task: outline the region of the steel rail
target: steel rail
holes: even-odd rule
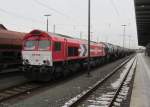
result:
[[[130,57],[127,59],[125,61],[115,68],[114,69],[111,73],[107,74],[103,79],[97,82],[91,87],[85,91],[73,98],[73,101],[69,102],[66,102],[68,103],[63,106],[61,107],[74,107],[78,105],[83,99],[87,97],[99,87],[102,85],[100,84],[102,84],[107,80],[115,73],[120,69],[126,64],[133,58],[133,57],[134,56]]]
[[[24,83],[17,85],[4,89],[0,90],[0,102],[3,102],[4,101],[12,98],[20,95],[23,94],[27,93],[28,95],[28,91],[29,92],[41,87],[43,85],[32,83],[34,82],[24,82]]]
[[[117,97],[118,96],[121,89],[124,83],[127,78],[130,71],[133,66],[134,63],[136,59],[136,57],[133,62],[128,70],[128,71],[122,80],[120,84],[113,97],[108,106],[108,107],[112,107]],[[134,69],[135,71],[136,66]]]
[[[24,82],[26,83],[21,83],[21,84],[10,87],[9,87],[5,89],[0,90],[0,102],[2,102],[10,99],[21,95],[24,94],[28,94],[28,91],[30,94],[30,92],[35,90],[36,89],[40,88],[44,86],[47,86],[47,84],[40,84],[32,82]],[[132,58],[130,57],[122,63],[120,64],[122,65],[118,66],[109,74],[102,80],[98,82],[94,85],[94,88],[89,90],[86,94],[87,94],[93,90],[95,90],[99,85],[100,84],[102,83],[112,75],[123,66]],[[72,106],[78,102],[77,100],[76,102],[75,102],[71,105],[69,106]]]

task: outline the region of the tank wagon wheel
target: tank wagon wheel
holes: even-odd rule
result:
[[[95,60],[96,66],[96,67],[99,66],[99,60],[97,59]]]
[[[107,63],[110,62],[110,56],[108,54],[105,59],[106,64]]]
[[[107,61],[106,57],[102,57],[101,60],[101,64],[103,64],[107,63]]]

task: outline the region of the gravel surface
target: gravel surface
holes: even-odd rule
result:
[[[85,90],[92,85],[97,81],[104,77],[104,76],[110,72],[118,65],[125,60],[125,58],[120,60],[119,60],[101,67],[92,71],[90,77],[87,76],[87,74],[78,75],[78,76],[70,78],[68,81],[67,79],[56,83],[55,85],[51,85],[45,89],[45,88],[40,90],[36,92],[31,92],[30,94],[26,95],[25,96],[18,99],[18,98],[5,102],[3,102],[3,106],[18,107],[58,107],[62,106],[70,99],[74,97],[80,93]]]
[[[16,72],[13,74],[13,72],[10,74],[7,73],[6,75],[4,74],[1,75],[0,73],[0,90],[13,86],[24,82],[28,80],[25,78],[24,77],[22,73]]]

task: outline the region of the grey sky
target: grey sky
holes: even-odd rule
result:
[[[28,32],[33,29],[39,29],[46,30],[46,22],[45,24],[46,19],[43,15],[48,13],[53,15],[49,18],[49,31],[53,31],[53,24],[56,24],[56,32],[71,35],[75,37],[80,37],[80,33],[82,34],[82,38],[87,38],[87,1],[89,0],[0,0],[0,14],[1,18],[0,19],[0,23],[6,25],[9,29],[14,30],[26,32]],[[92,39],[96,41],[98,40],[101,41],[106,41],[114,44],[121,45],[122,45],[122,39],[123,29],[121,26],[122,24],[126,24],[128,25],[126,31],[126,47],[129,47],[129,36],[131,36],[131,41],[130,45],[133,47],[137,46],[137,39],[135,19],[134,10],[134,4],[133,0],[91,0],[92,4],[92,16],[91,21]]]

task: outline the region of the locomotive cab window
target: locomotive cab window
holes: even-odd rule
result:
[[[37,42],[36,40],[29,40],[25,41],[24,47],[26,50],[30,50],[35,49]]]
[[[50,45],[51,44],[49,40],[40,40],[39,43],[39,49],[41,50],[45,50],[49,49]]]
[[[54,51],[61,51],[61,42],[54,42]]]

